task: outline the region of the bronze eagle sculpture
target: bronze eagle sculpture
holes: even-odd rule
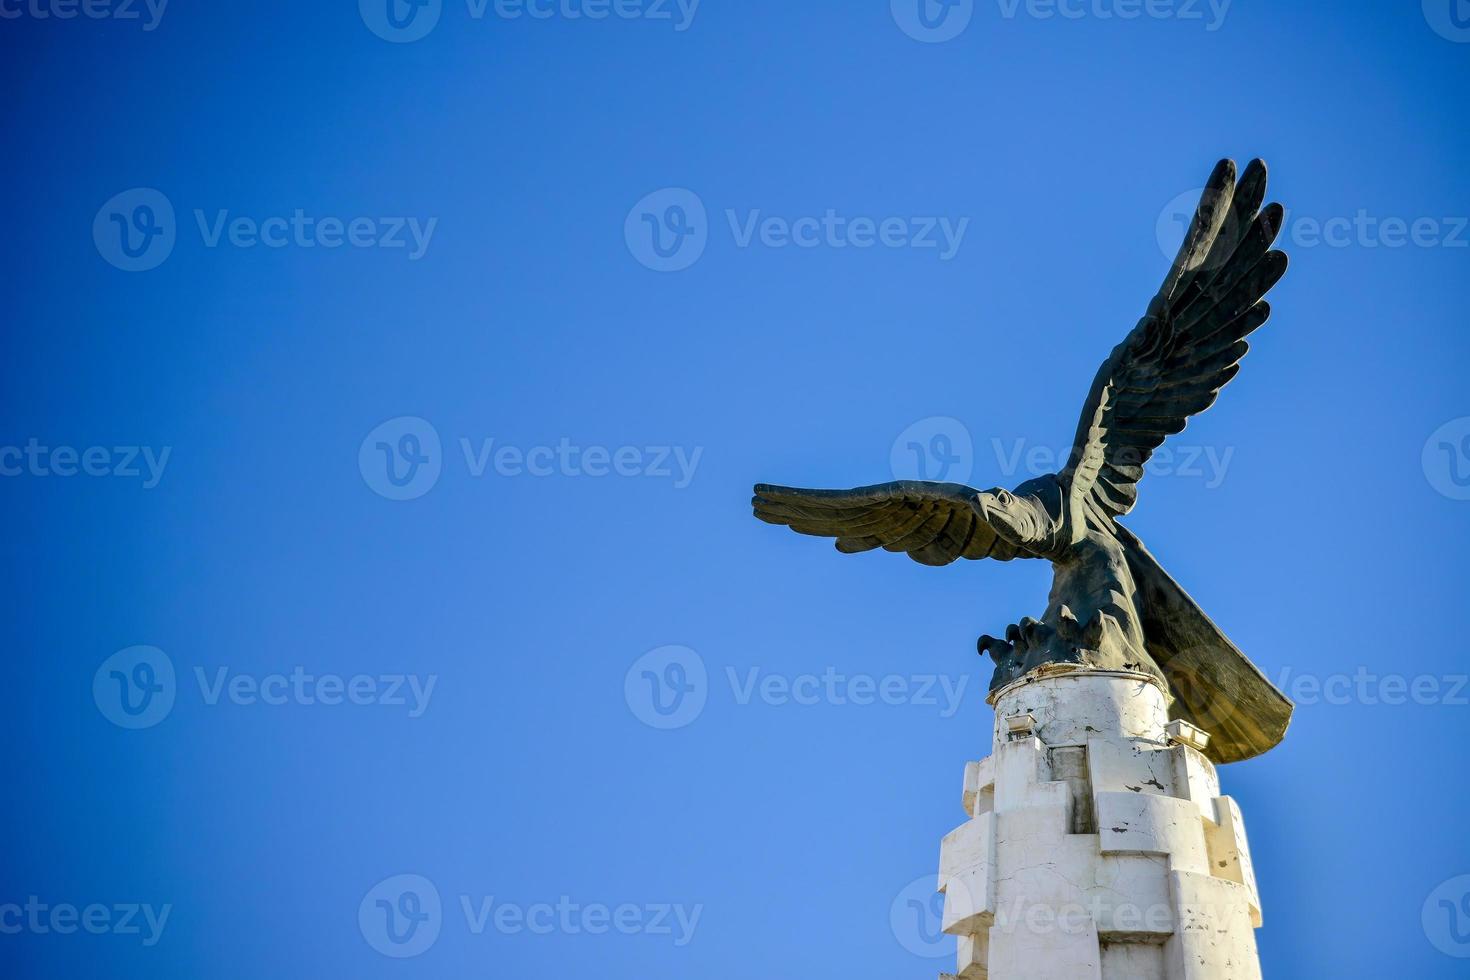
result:
[[[1055,580],[1044,615],[1009,626],[1004,639],[981,636],[978,649],[995,660],[992,692],[1038,669],[1098,669],[1144,673],[1160,679],[1171,698],[1171,713],[1211,734],[1207,753],[1217,762],[1235,762],[1261,754],[1282,741],[1294,706],[1233,644],[1148,552],[1140,540],[1118,521],[1134,508],[1145,465],[1164,441],[1213,404],[1248,350],[1247,336],[1267,322],[1271,309],[1263,298],[1286,273],[1287,255],[1271,248],[1284,222],[1280,204],[1264,206],[1268,170],[1256,159],[1238,179],[1233,160],[1217,164],[1169,273],[1141,320],[1104,361],[1086,398],[1071,453],[1063,470],[1012,488],[980,491],[960,484],[908,481],[834,492],[757,484],[753,503],[757,518],[810,535],[835,537],[838,551],[851,554],[879,549],[906,553],[919,564],[943,566],[958,560],[1038,558],[1052,562]]]

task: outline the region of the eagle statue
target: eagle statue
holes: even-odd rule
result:
[[[1257,159],[1238,178],[1233,160],[1217,164],[1169,273],[1141,320],[1104,361],[1087,395],[1071,452],[1061,472],[1030,480],[1013,489],[976,490],[960,484],[908,481],[834,492],[757,484],[753,504],[757,518],[810,535],[832,537],[843,554],[885,549],[937,567],[965,559],[1045,558],[1053,564],[1054,580],[1046,610],[1039,620],[1027,617],[1006,629],[1004,638],[981,636],[978,649],[995,661],[992,692],[1034,672],[1092,669],[1132,672],[1157,677],[1170,695],[1172,717],[1190,722],[1210,734],[1207,753],[1216,763],[1239,761],[1261,754],[1282,741],[1294,706],[1224,634],[1119,520],[1133,509],[1146,462],[1165,440],[1214,403],[1222,388],[1238,373],[1249,335],[1267,322],[1271,310],[1263,298],[1285,274],[1287,257],[1272,247],[1284,220],[1280,204],[1265,205],[1267,167]]]

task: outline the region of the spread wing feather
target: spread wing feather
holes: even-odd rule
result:
[[[1101,367],[1084,407],[1069,465],[1062,477],[1074,504],[1113,519],[1129,512],[1137,502],[1137,486],[1154,451],[1170,436],[1184,430],[1189,418],[1211,407],[1224,386],[1234,378],[1249,347],[1245,338],[1268,320],[1270,308],[1263,298],[1286,273],[1286,254],[1270,249],[1282,226],[1283,210],[1276,203],[1261,209],[1267,182],[1266,166],[1259,160],[1251,162],[1237,185],[1234,163],[1223,160],[1212,176],[1178,256],[1146,315]]]
[[[756,517],[768,523],[785,525],[802,534],[836,538],[836,548],[843,553],[858,553],[879,549],[906,553],[917,563],[941,567],[962,558],[975,560],[990,558],[1005,561],[1033,555],[1002,540],[989,525],[975,502],[977,491],[964,485],[904,481],[850,490],[809,490],[758,484],[753,502]]]

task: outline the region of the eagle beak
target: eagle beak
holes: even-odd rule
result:
[[[979,492],[976,497],[983,519],[994,528],[997,516],[1003,519],[1004,511],[996,497],[991,492]]]
[[[1003,538],[1013,544],[1021,545],[1025,536],[1018,517],[997,494],[990,492],[979,492],[976,497],[984,522]]]

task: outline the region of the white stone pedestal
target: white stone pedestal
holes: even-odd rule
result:
[[[1216,769],[1201,752],[1209,736],[1182,722],[1169,723],[1165,692],[1149,675],[1089,670],[1064,671],[1021,679],[992,696],[996,717],[993,755],[965,768],[964,805],[970,820],[942,840],[938,889],[945,894],[943,929],[958,938],[959,980],[1260,980],[1254,930],[1261,925],[1260,905],[1240,811],[1233,799],[1220,795]]]

